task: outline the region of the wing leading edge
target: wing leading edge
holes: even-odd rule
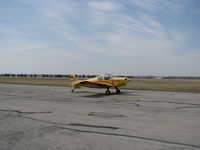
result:
[[[93,88],[107,88],[112,86],[108,84],[109,83],[105,84],[97,82],[87,81],[82,81],[79,83],[80,85],[81,86]]]

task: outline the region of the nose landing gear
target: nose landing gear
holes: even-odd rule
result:
[[[120,94],[122,92],[116,87],[115,86],[116,92],[116,94]]]
[[[110,95],[111,93],[108,87],[105,93],[106,95]],[[116,92],[116,94],[120,94],[122,92],[116,87],[115,86]]]
[[[110,91],[108,87],[105,93],[106,95],[110,95]]]

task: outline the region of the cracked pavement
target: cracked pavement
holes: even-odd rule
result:
[[[145,91],[123,90],[121,95],[114,94],[115,90],[111,90],[112,95],[106,96],[104,94],[105,90],[93,89],[83,89],[77,90],[72,94],[70,87],[43,86],[29,85],[5,84],[0,84],[0,149],[5,150],[13,149],[20,150],[33,150],[37,149],[41,150],[68,149],[72,150],[97,149],[109,150],[134,149],[150,149],[154,150],[161,149],[179,149],[183,150],[200,149],[200,93],[194,93],[162,92],[156,91]]]

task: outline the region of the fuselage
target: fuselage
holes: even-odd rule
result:
[[[85,80],[78,80],[72,83],[74,88],[78,88],[91,87],[86,85],[81,85],[82,82],[89,82],[96,83],[96,86],[91,86],[94,88],[98,88],[113,87],[118,87],[125,86],[130,80],[127,78],[117,77],[113,77],[109,75],[105,75],[107,74],[99,76],[98,77],[92,78]],[[98,84],[106,85],[104,86],[106,87],[100,86],[98,86]]]
[[[124,86],[131,80],[127,78],[118,77],[114,77],[110,75],[106,74],[103,75],[99,76],[98,76],[94,78],[92,78],[85,80],[78,80],[76,76],[75,75],[71,75],[70,77],[72,82],[72,92],[74,92],[74,89],[79,88],[105,88],[107,89],[105,93],[107,95],[111,94],[110,93],[109,89],[112,87],[114,87],[116,89],[116,93],[119,94],[121,93],[119,89],[117,88],[123,86]]]

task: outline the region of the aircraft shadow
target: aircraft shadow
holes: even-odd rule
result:
[[[110,95],[106,95],[105,93],[100,93],[86,92],[89,93],[94,93],[90,95],[86,95],[82,97],[96,98],[99,98],[112,96],[117,95],[125,95],[130,92],[122,92],[119,94],[114,93],[116,92],[110,93]]]
[[[87,91],[74,91],[74,93],[93,93],[95,92]]]

